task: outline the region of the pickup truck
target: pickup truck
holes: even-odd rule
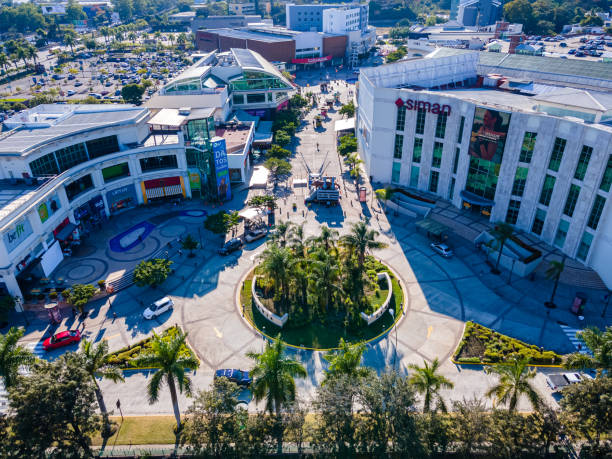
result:
[[[578,383],[583,380],[582,376],[578,373],[565,373],[561,374],[552,374],[548,375],[546,379],[547,383],[554,393],[572,384]]]

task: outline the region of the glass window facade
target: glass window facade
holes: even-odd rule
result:
[[[146,172],[163,169],[172,169],[178,167],[177,159],[176,155],[167,155],[163,156],[159,156],[146,158],[140,158],[140,164],[142,172]]]
[[[88,174],[80,178],[65,186],[65,190],[69,201],[71,201],[75,198],[82,193],[87,191],[93,188],[93,183],[91,175]]]
[[[112,135],[92,140],[86,142],[86,146],[88,154],[90,159],[98,158],[99,157],[110,154],[120,151],[118,140],[116,135]]]
[[[593,149],[592,147],[585,145],[582,148],[581,153],[579,157],[578,163],[575,171],[574,178],[578,180],[583,180],[585,176],[592,153]]]
[[[420,172],[420,167],[412,165],[411,169],[410,180],[410,186],[414,188],[418,187],[419,176]]]
[[[483,197],[487,199],[493,200],[495,195],[498,178],[500,164],[480,158],[477,158],[470,156],[470,162],[467,181],[466,184],[466,190]]]
[[[463,116],[461,116],[459,128],[458,132],[457,143],[461,143],[463,136],[465,121],[465,117]]]
[[[523,196],[526,182],[528,173],[528,168],[522,167],[517,167],[512,189],[512,196]]]
[[[233,94],[232,98],[233,102],[233,104],[244,104],[245,102],[244,94]]]
[[[548,168],[553,171],[557,172],[559,170],[565,148],[566,147],[567,139],[557,138],[556,137],[550,159]]]
[[[102,169],[102,174],[105,182],[109,182],[117,179],[130,176],[130,172],[128,163],[126,162],[107,167]]]
[[[555,176],[546,175],[542,188],[540,195],[539,202],[547,207],[550,203],[556,180]]]
[[[402,105],[402,106],[398,107],[397,114],[396,126],[396,130],[401,131],[403,131],[405,127],[406,113],[406,107]]]
[[[533,153],[535,145],[537,133],[525,132],[519,158],[519,162],[530,163]]]
[[[416,134],[423,134],[424,132],[426,115],[426,111],[421,109],[420,108],[417,112],[416,126],[415,130]]]
[[[215,136],[214,121],[214,117],[190,120],[187,124],[186,129],[186,139],[194,146],[200,148],[208,148],[210,143],[210,138]]]
[[[423,139],[421,138],[415,138],[414,140],[413,153],[413,157],[412,159],[413,163],[420,163],[421,159],[423,143]]]
[[[572,184],[568,193],[563,213],[568,216],[572,218],[579,196],[581,190],[579,186]]]
[[[457,179],[453,178],[452,177],[449,189],[449,193],[448,198],[450,200],[452,200],[454,196],[454,192],[456,180]]]
[[[446,113],[440,114],[438,114],[437,119],[435,133],[435,137],[443,139],[445,137],[445,133],[448,115]]]
[[[439,168],[441,165],[443,148],[443,144],[439,142],[435,142],[434,145],[432,160],[432,167],[434,167]]]
[[[562,219],[559,223],[556,234],[554,240],[554,245],[560,248],[562,248],[565,242],[569,228],[569,222]]]
[[[395,134],[394,149],[394,158],[397,159],[401,159],[402,157],[403,144],[404,136],[399,134]]]
[[[394,183],[399,183],[400,179],[401,165],[402,164],[398,162],[394,162],[392,168],[392,174],[391,181]]]
[[[49,153],[29,163],[32,175],[36,177],[54,175],[59,175],[59,169],[53,153]]]
[[[590,233],[585,231],[582,236],[581,241],[577,250],[576,258],[580,260],[585,261],[588,255],[593,239],[593,235]]]
[[[608,161],[600,184],[600,188],[602,191],[609,192],[612,184],[612,155],[608,156]]]
[[[531,232],[537,235],[541,235],[545,221],[546,217],[546,211],[537,208],[532,225]]]
[[[605,208],[606,199],[600,195],[596,195],[595,199],[592,206],[590,214],[588,219],[587,226],[595,230],[597,229],[599,221],[603,212],[604,206]]]
[[[60,172],[63,172],[78,164],[88,161],[87,152],[86,152],[84,144],[80,143],[55,151],[55,153],[60,170]]]
[[[518,218],[521,202],[517,200],[510,200],[505,221],[508,223],[513,225],[516,224]]]
[[[437,193],[438,188],[439,176],[439,172],[435,171],[431,171],[430,174],[429,188],[428,188],[430,192]]]
[[[461,148],[457,147],[455,153],[454,161],[453,166],[453,174],[456,174],[458,169],[458,165],[460,153],[460,149]]]
[[[266,73],[254,71],[244,71],[242,76],[238,77],[230,82],[230,87],[232,91],[258,90],[273,89],[293,89],[280,79],[272,75]]]
[[[248,94],[247,95],[247,104],[249,104],[264,103],[266,100],[265,93],[250,93]]]

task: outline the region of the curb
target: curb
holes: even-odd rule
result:
[[[481,363],[469,362],[461,362],[457,361],[453,358],[451,358],[450,361],[456,365],[466,365],[489,366],[507,366],[511,365],[510,363],[500,362],[490,362],[486,363],[482,362]],[[529,364],[527,364],[527,367],[536,368],[563,368],[563,366],[561,365],[530,364]]]

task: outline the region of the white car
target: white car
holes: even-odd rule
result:
[[[153,303],[148,307],[147,307],[143,313],[143,317],[148,320],[152,319],[158,316],[171,309],[172,309],[174,303],[169,297],[165,297]]]
[[[258,239],[262,238],[266,236],[267,232],[265,229],[254,229],[245,234],[245,238],[246,242],[252,242]]]
[[[453,251],[446,244],[438,243],[431,243],[430,245],[431,249],[440,255],[446,258],[449,258],[453,256]]]

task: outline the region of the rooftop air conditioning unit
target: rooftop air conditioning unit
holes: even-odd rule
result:
[[[180,107],[178,113],[179,111],[179,115],[187,116],[190,114],[191,108],[189,107]]]

